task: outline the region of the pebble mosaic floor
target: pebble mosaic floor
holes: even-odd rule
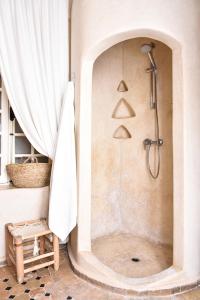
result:
[[[7,300],[11,299],[18,300],[90,300],[200,300],[200,288],[199,288],[187,293],[170,297],[150,297],[146,298],[140,297],[126,297],[109,292],[90,284],[76,276],[72,271],[70,267],[66,251],[62,250],[60,256],[61,263],[59,271],[55,273],[52,267],[42,269],[28,274],[27,274],[23,283],[19,285],[16,281],[13,269],[10,267],[4,267],[0,268],[0,300]]]

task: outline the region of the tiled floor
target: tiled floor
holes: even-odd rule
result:
[[[68,259],[65,251],[61,251],[61,265],[59,271],[55,273],[52,268],[46,268],[36,272],[29,273],[26,278],[24,284],[17,284],[14,276],[13,275],[13,269],[6,267],[0,268],[0,300],[10,299],[21,300],[39,300],[63,300],[67,299],[78,300],[152,300],[200,300],[200,289],[196,289],[191,292],[184,294],[171,297],[157,298],[155,297],[143,298],[125,297],[111,293],[102,289],[96,287],[80,279],[71,271]]]
[[[126,234],[118,234],[105,236],[95,239],[92,244],[92,248],[93,252],[99,260],[112,269],[117,272],[128,277],[132,277],[136,278],[143,277],[158,273],[166,269],[172,265],[172,247],[159,244],[149,241],[141,237],[137,237],[130,234]]]

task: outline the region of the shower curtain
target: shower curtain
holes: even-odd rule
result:
[[[0,70],[5,85],[9,100],[19,123],[26,136],[34,147],[41,153],[49,157],[53,160],[53,164],[51,180],[49,210],[49,226],[54,233],[63,240],[65,239],[76,224],[76,174],[74,128],[74,111],[73,102],[74,98],[73,83],[68,81],[68,0],[0,0]]]

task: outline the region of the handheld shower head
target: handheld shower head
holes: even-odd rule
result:
[[[152,43],[148,43],[150,44],[143,44],[141,47],[141,51],[143,54],[147,54],[151,63],[152,67],[156,70],[157,69],[152,53],[152,49],[156,46]]]
[[[150,44],[143,44],[141,47],[141,52],[145,54],[147,54],[152,51],[152,50],[154,46],[154,44],[152,43],[148,43]]]

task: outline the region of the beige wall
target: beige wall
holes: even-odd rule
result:
[[[146,152],[143,146],[143,139],[148,138],[155,139],[154,132],[154,110],[149,109],[150,75],[144,71],[149,65],[148,57],[140,52],[141,44],[152,41],[147,38],[136,38],[118,44],[103,53],[94,63],[93,78],[92,111],[92,220],[91,229],[93,238],[115,232],[128,232],[146,237],[155,241],[165,243],[172,243],[173,235],[173,178],[172,163],[173,159],[172,148],[172,61],[171,50],[161,42],[155,41],[156,46],[153,52],[158,68],[158,104],[160,127],[160,136],[165,141],[161,149],[161,166],[159,179],[155,180],[150,177],[146,167]],[[122,97],[126,99],[135,111],[137,117],[126,119],[112,119],[112,113],[118,101]],[[112,137],[115,130],[121,124],[125,125],[132,135],[132,139],[118,140]],[[116,90],[120,79],[124,79],[128,87],[128,92],[121,93]]]
[[[19,188],[10,188],[0,189],[0,265],[5,262],[5,224],[37,219],[41,217],[46,217],[48,213],[48,203],[49,187],[44,187],[42,188],[25,188],[27,189]]]
[[[111,0],[74,0],[72,12],[72,77],[75,82],[76,108],[76,113],[78,189],[79,198],[78,207],[78,227],[73,233],[72,245],[74,254],[78,256],[85,251],[91,251],[91,121],[92,75],[93,64],[97,57],[112,46],[127,39],[139,37],[149,37],[163,42],[172,49],[173,93],[173,168],[174,175],[173,194],[174,211],[173,226],[173,250],[174,266],[190,275],[200,275],[200,228],[199,224],[200,206],[199,196],[200,190],[199,180],[200,174],[200,158],[199,154],[200,140],[199,130],[200,126],[200,61],[199,57],[200,49],[199,29],[200,25],[200,0],[178,0],[170,1],[154,0],[150,1],[142,0],[138,1],[130,0],[121,1]]]

